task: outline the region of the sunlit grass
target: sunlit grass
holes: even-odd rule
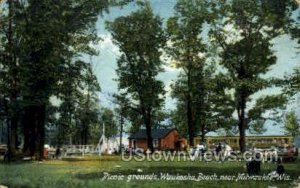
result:
[[[28,162],[8,164],[0,164],[0,184],[12,187],[61,187],[65,188],[70,187],[186,187],[187,183],[191,187],[266,187],[275,185],[278,187],[292,187],[293,181],[284,182],[252,181],[241,181],[237,182],[233,181],[206,181],[198,182],[176,181],[132,181],[128,182],[124,181],[100,181],[103,176],[103,172],[107,172],[111,174],[122,174],[126,175],[133,174],[167,173],[174,174],[196,174],[201,173],[205,174],[232,175],[245,172],[245,162],[223,162],[225,163],[192,161],[180,162],[163,161],[159,162],[141,162],[131,161],[127,162],[121,161],[120,156],[93,156],[95,157],[72,158],[40,162]],[[291,175],[294,180],[298,178],[300,174],[299,162],[297,163],[285,164],[287,174]],[[262,173],[268,173],[275,169],[277,165],[270,163],[265,163],[262,167]],[[137,172],[137,169],[141,169],[143,172]]]

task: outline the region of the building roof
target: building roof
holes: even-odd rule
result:
[[[175,128],[171,128],[167,129],[168,128],[163,128],[161,129],[152,129],[152,138],[154,139],[158,139],[163,138],[168,135],[171,131],[176,130]],[[129,138],[130,139],[147,139],[146,131],[145,129],[141,129],[131,135]]]

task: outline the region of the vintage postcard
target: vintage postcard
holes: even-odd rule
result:
[[[177,187],[259,187],[272,188],[287,187],[296,188],[300,186],[300,0],[0,0],[0,188],[35,187],[65,188],[82,187],[90,188],[99,187]]]

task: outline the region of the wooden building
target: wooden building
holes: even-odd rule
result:
[[[164,128],[160,128],[162,129],[153,129],[152,131],[153,145],[155,149],[160,150],[173,150],[177,149],[180,150],[184,149],[187,145],[187,143],[186,139],[182,138],[180,138],[178,133],[176,129],[174,128],[170,129]],[[129,136],[129,147],[134,149],[135,148],[142,148],[145,152],[147,149],[147,138],[146,131],[145,129],[141,129]]]

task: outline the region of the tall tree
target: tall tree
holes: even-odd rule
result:
[[[61,1],[29,0],[22,1],[12,0],[7,0],[7,6],[1,6],[0,23],[0,35],[1,39],[0,50],[1,59],[0,63],[1,73],[5,73],[0,75],[1,85],[7,88],[1,88],[1,102],[6,101],[6,116],[13,128],[9,136],[16,140],[16,129],[19,120],[18,116],[23,115],[21,129],[24,133],[24,145],[23,152],[29,155],[36,155],[39,159],[43,159],[43,152],[45,132],[45,126],[48,114],[46,109],[49,104],[49,97],[57,93],[55,90],[61,79],[64,75],[62,71],[62,67],[82,54],[94,54],[95,50],[91,47],[90,43],[98,41],[94,25],[102,11],[107,11],[108,6],[116,6],[123,5],[130,1],[116,0],[69,0]]]
[[[92,124],[96,124],[99,123],[99,103],[98,92],[100,92],[100,87],[96,77],[94,73],[90,64],[89,63],[90,66],[88,66],[85,72],[84,83],[85,83],[86,93],[86,99],[84,102],[84,106],[82,109],[84,116],[82,117],[84,117],[81,121],[84,132],[83,137],[84,135],[83,143],[86,144],[88,143],[88,139],[90,127]]]
[[[139,11],[134,12],[128,16],[119,17],[113,22],[108,24],[108,29],[111,31],[115,44],[119,47],[122,54],[118,61],[118,67],[117,71],[119,84],[119,89],[121,93],[123,93],[130,106],[129,108],[134,109],[137,113],[141,115],[144,124],[146,128],[147,136],[147,144],[149,149],[153,151],[153,147],[151,130],[153,125],[153,118],[162,106],[164,91],[162,82],[156,79],[157,74],[162,71],[160,58],[161,54],[161,48],[163,48],[165,41],[165,36],[162,27],[162,23],[159,17],[154,15],[148,3],[142,4],[141,2]]]
[[[20,40],[20,58],[22,85],[22,89],[21,93],[23,97],[24,115],[24,139],[25,139],[23,151],[31,155],[37,154],[38,158],[43,158],[43,152],[45,129],[46,108],[49,103],[49,97],[52,96],[54,89],[60,78],[63,75],[60,68],[65,63],[80,53],[94,53],[90,46],[90,41],[96,41],[97,37],[94,31],[93,26],[98,17],[99,13],[107,7],[109,1],[98,0],[86,1],[84,0],[79,2],[72,0],[51,2],[42,0],[43,1],[31,0],[24,3],[20,2],[18,6],[22,6],[22,10],[16,14],[19,19],[17,24],[21,27],[19,28]]]
[[[217,111],[221,109],[221,104],[228,105],[226,102],[230,102],[230,97],[225,95],[225,87],[219,84],[222,78],[216,75],[216,69],[213,61],[209,61],[207,57],[208,55],[208,45],[204,43],[203,35],[203,31],[205,23],[209,23],[211,18],[209,11],[208,1],[184,0],[178,0],[175,9],[175,16],[170,18],[167,23],[167,29],[169,36],[169,41],[170,45],[167,49],[167,51],[171,56],[173,61],[175,61],[178,68],[182,71],[178,79],[173,86],[173,96],[178,99],[178,108],[177,119],[180,118],[185,121],[185,123],[181,121],[183,125],[187,124],[187,129],[190,147],[194,144],[193,139],[195,135],[200,132],[202,137],[203,142],[206,133],[217,128],[218,127],[217,122],[219,123],[223,121],[217,121],[219,113]],[[222,117],[226,116],[230,118],[232,111],[228,107],[227,110],[223,110]],[[182,117],[180,113],[184,114],[187,117]],[[219,119],[226,119],[219,116]]]
[[[119,149],[119,153],[122,154],[123,144],[122,146],[123,141],[123,137],[125,130],[125,123],[128,118],[128,109],[127,107],[128,105],[126,100],[124,100],[125,98],[121,95],[114,94],[114,102],[117,106],[117,109],[116,107],[115,111],[118,117],[119,121],[119,127],[118,125],[119,133],[119,145],[120,145]],[[136,119],[138,119],[137,116]]]
[[[5,92],[6,104],[7,104],[6,109],[6,120],[7,126],[9,130],[8,140],[10,141],[9,146],[9,156],[14,155],[16,152],[18,144],[18,124],[19,115],[20,111],[18,97],[19,99],[19,89],[18,87],[19,83],[18,78],[19,68],[17,55],[18,51],[17,38],[16,14],[15,14],[19,9],[17,6],[17,1],[13,0],[8,0],[2,3],[7,3],[4,7],[8,8],[5,10],[1,10],[1,16],[0,20],[1,24],[1,30],[0,35],[2,43],[1,46],[2,49],[0,62],[2,71],[1,72],[1,79],[3,88],[3,95]]]
[[[93,73],[91,66],[88,66],[85,72],[84,73],[84,82],[85,88],[83,92],[84,92],[84,97],[80,98],[82,99],[79,104],[79,108],[77,114],[79,122],[81,133],[81,144],[85,144],[84,145],[88,144],[91,126],[100,123],[99,119],[100,113],[99,105],[98,92],[100,91],[100,87],[97,80],[96,76]]]
[[[177,66],[183,69],[183,73],[180,79],[175,86],[179,92],[183,94],[183,100],[186,106],[185,110],[188,130],[189,143],[192,147],[195,134],[195,125],[196,121],[193,103],[196,97],[201,101],[198,102],[202,103],[203,95],[200,89],[203,84],[203,76],[202,72],[204,67],[204,58],[198,55],[205,52],[205,46],[200,35],[202,31],[202,27],[207,18],[206,1],[193,1],[179,0],[175,7],[176,15],[168,20],[168,28],[169,38],[171,42],[171,46],[168,51],[177,62],[178,60]],[[200,97],[194,96],[196,95],[200,95]]]
[[[230,79],[230,88],[234,94],[235,107],[238,118],[238,125],[240,138],[239,141],[241,151],[245,151],[245,131],[252,124],[265,121],[267,117],[262,117],[263,113],[270,109],[275,109],[286,102],[285,98],[282,94],[276,95],[271,95],[263,96],[256,101],[255,105],[251,108],[249,105],[253,95],[260,90],[272,87],[272,82],[269,82],[264,76],[276,62],[276,57],[272,49],[272,45],[271,41],[278,36],[283,33],[284,23],[288,22],[289,14],[289,10],[285,8],[287,1],[276,1],[276,4],[271,1],[258,1],[236,0],[231,1],[211,1],[211,9],[215,16],[215,21],[210,32],[211,36],[211,40],[215,41],[218,46],[218,53],[221,59],[220,63],[228,72]],[[278,15],[279,10],[282,14]]]
[[[68,61],[62,66],[61,65],[61,70],[64,75],[59,82],[56,89],[57,93],[55,94],[61,102],[58,108],[59,117],[56,123],[57,127],[55,128],[58,130],[57,135],[58,144],[66,143],[66,137],[70,138],[68,144],[72,144],[72,139],[74,135],[75,127],[75,113],[77,108],[79,104],[79,99],[83,98],[81,91],[83,88],[82,84],[83,80],[82,69],[86,68],[85,67],[85,63],[81,61],[74,62],[70,60],[66,60]]]

